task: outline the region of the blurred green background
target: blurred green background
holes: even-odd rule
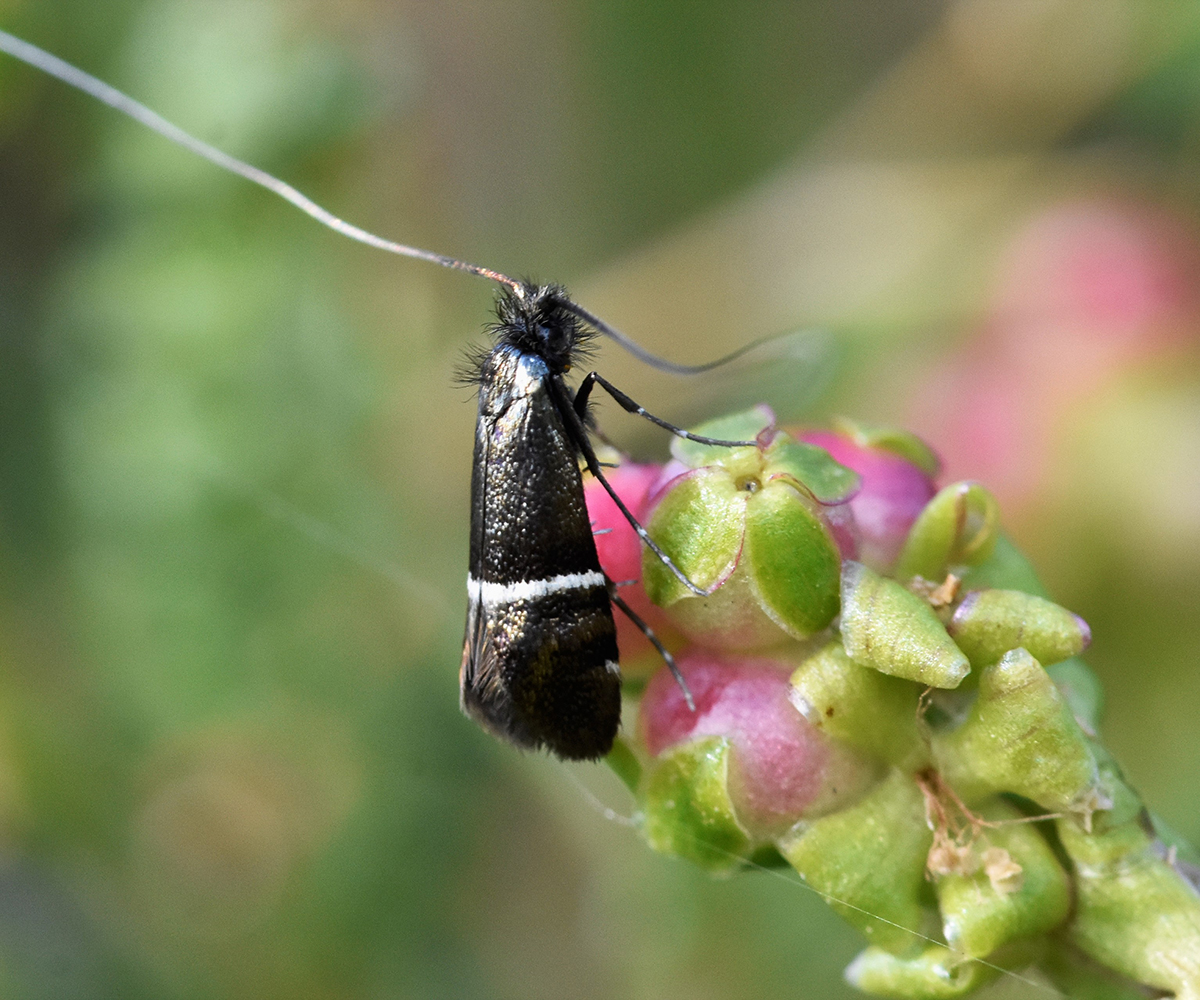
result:
[[[634,832],[595,810],[583,784],[619,813],[631,804],[598,767],[569,767],[496,744],[457,713],[473,402],[449,374],[488,316],[486,283],[357,247],[75,92],[0,57],[0,996],[40,998],[700,998],[851,995],[839,977],[861,943],[803,886],[760,872],[721,882],[643,849]],[[1150,803],[1185,835],[1200,841],[1200,670],[1200,242],[1200,3],[1195,0],[927,0],[383,2],[364,0],[0,0],[0,25],[103,77],[209,141],[290,181],[339,214],[386,236],[570,287],[581,302],[673,359],[701,361],[760,336],[809,325],[833,333],[831,358],[797,378],[830,382],[809,417],[839,413],[917,428],[945,455],[949,476],[984,479],[1059,600],[1092,623],[1094,663],[1109,690],[1106,738]],[[705,394],[604,350],[605,374],[667,415],[704,413]],[[617,436],[664,444],[610,413]]]

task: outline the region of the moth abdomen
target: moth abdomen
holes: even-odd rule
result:
[[[609,753],[619,725],[621,701],[616,635],[605,577],[597,571],[512,583],[469,580],[470,601],[467,634],[460,677],[463,709],[492,732],[520,746],[533,749],[543,747],[566,759],[595,759]]]

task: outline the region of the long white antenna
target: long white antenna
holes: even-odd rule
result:
[[[467,272],[506,285],[519,293],[521,283],[498,272],[444,255],[385,239],[362,229],[334,215],[285,182],[202,141],[117,89],[38,47],[6,32],[0,31],[0,50],[54,77],[110,106],[175,143],[218,166],[276,194],[325,226],[363,244],[392,253]]]
[[[27,64],[48,74],[93,97],[222,169],[237,175],[279,196],[321,224],[351,239],[380,250],[466,272],[508,287],[521,299],[526,293],[526,284],[496,271],[445,255],[385,239],[337,217],[285,182],[204,142],[112,86],[31,43],[0,30],[0,50]],[[567,309],[644,362],[663,371],[681,375],[691,375],[711,370],[778,338],[774,337],[752,343],[714,362],[692,366],[678,364],[652,354],[629,337],[564,296],[560,301]]]

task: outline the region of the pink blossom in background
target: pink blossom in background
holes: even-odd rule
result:
[[[597,480],[588,476],[585,481],[585,497],[594,532],[605,532],[596,536],[595,540],[602,568],[610,579],[619,582],[632,580],[637,582],[620,588],[618,595],[662,637],[671,635],[671,631],[661,611],[649,601],[641,584],[642,543],[629,523]],[[649,511],[648,495],[660,476],[661,466],[628,463],[606,471],[605,477],[635,517],[644,524]],[[619,609],[613,608],[622,663],[654,649],[639,630]]]
[[[1194,343],[1200,315],[1200,243],[1185,225],[1161,209],[1113,200],[1061,203],[1030,220],[1014,237],[997,268],[996,291],[984,327],[923,384],[913,399],[907,426],[939,447],[948,479],[976,479],[985,483],[1009,510],[1033,499],[1041,488],[1064,425],[1079,406],[1102,405],[1102,393],[1113,378],[1135,365],[1159,359]]]

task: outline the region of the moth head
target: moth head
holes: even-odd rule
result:
[[[555,285],[536,285],[526,281],[516,290],[503,288],[498,295],[496,308],[497,322],[491,327],[498,342],[540,357],[554,374],[563,374],[577,362],[584,342],[590,337],[590,333],[564,304],[569,301],[563,287]]]

